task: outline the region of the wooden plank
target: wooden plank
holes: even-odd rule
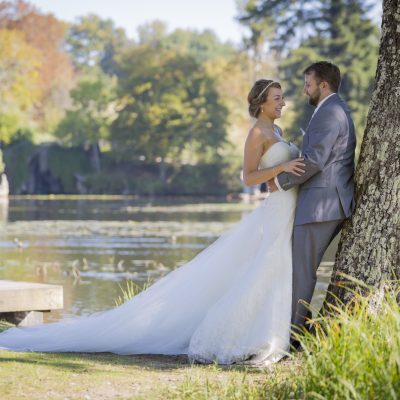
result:
[[[45,311],[63,308],[63,287],[59,285],[54,285],[35,283],[0,280],[0,312],[33,311]]]

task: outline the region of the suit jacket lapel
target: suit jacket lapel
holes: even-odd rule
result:
[[[312,121],[321,110],[322,109],[333,102],[340,98],[337,93],[334,93],[330,98],[326,100],[312,117],[311,117],[306,129],[305,134],[303,137],[302,150],[303,155],[304,151],[308,144],[309,140],[309,128],[311,124]]]

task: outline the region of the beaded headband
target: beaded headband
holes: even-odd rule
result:
[[[260,93],[257,97],[258,100],[262,95],[272,84],[277,83],[278,82],[273,81],[268,84],[266,86]]]

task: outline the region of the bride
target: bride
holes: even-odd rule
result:
[[[275,192],[269,195],[260,206],[188,263],[173,271],[147,289],[117,308],[87,316],[62,320],[58,322],[26,328],[12,328],[0,334],[0,348],[17,351],[60,352],[110,352],[120,354],[187,354],[191,360],[206,363],[216,362],[223,364],[245,362],[257,365],[265,365],[277,361],[285,355],[289,347],[291,311],[292,259],[291,239],[296,201],[296,188],[283,192]],[[280,84],[271,80],[259,79],[248,94],[249,114],[257,120],[247,136],[244,154],[244,182],[248,185],[255,185],[267,181],[284,171],[298,175],[302,173],[302,159],[298,158],[298,148],[282,140],[281,131],[273,122],[281,116],[281,111],[285,103]]]

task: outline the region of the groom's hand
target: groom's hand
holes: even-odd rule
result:
[[[276,185],[274,181],[274,179],[270,179],[272,180],[267,181],[268,192],[273,192],[278,191],[278,187]]]

